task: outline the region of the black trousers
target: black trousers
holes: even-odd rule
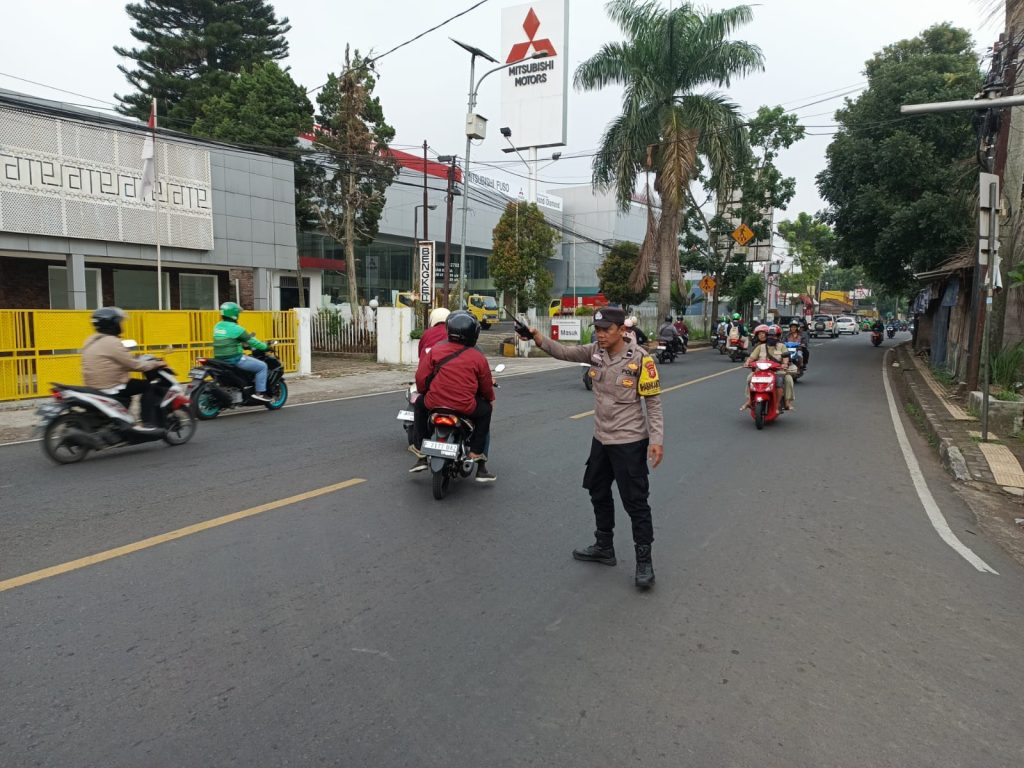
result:
[[[583,485],[590,493],[598,532],[612,532],[615,524],[614,502],[611,487],[614,480],[623,504],[631,520],[634,544],[647,545],[653,543],[653,527],[651,509],[648,503],[649,487],[647,457],[649,441],[645,440],[624,444],[606,445],[593,438],[590,456],[587,461]]]
[[[159,426],[159,393],[147,381],[131,378],[117,396],[128,408],[131,402],[131,398],[135,395],[141,395],[140,414],[143,423],[150,426]]]
[[[475,411],[463,415],[474,423],[474,430],[470,440],[470,452],[477,454],[484,454],[486,449],[489,433],[491,417],[493,409],[490,402],[477,395]],[[425,404],[425,397],[420,396],[414,404],[414,415],[415,445],[419,447],[422,441],[430,432],[428,421],[428,410]]]

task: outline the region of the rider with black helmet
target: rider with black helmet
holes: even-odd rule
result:
[[[414,404],[416,447],[427,433],[428,412],[439,408],[461,414],[473,422],[474,428],[470,443],[470,458],[477,461],[476,481],[481,482],[493,482],[497,477],[486,469],[486,451],[489,440],[489,427],[495,396],[490,366],[485,356],[475,347],[480,331],[480,325],[469,312],[462,310],[451,313],[446,322],[448,342],[436,344],[421,356],[416,375],[417,390],[424,394]],[[427,469],[427,459],[414,450],[420,456],[410,472],[416,472]],[[434,374],[428,388],[427,378]]]
[[[157,429],[159,400],[147,381],[131,378],[131,372],[145,372],[165,366],[162,360],[139,361],[122,344],[120,338],[123,323],[128,317],[119,307],[103,307],[94,311],[91,318],[92,324],[97,332],[86,339],[81,350],[82,375],[85,386],[104,391],[115,396],[127,406],[134,395],[141,395],[142,430]]]

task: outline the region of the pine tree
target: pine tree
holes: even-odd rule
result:
[[[287,18],[278,19],[267,0],[143,0],[126,6],[126,11],[136,24],[130,33],[143,47],[130,49],[114,46],[118,55],[134,60],[136,67],[118,65],[136,92],[124,96],[116,95],[121,113],[143,120],[148,117],[152,97],[157,97],[160,114],[170,118],[172,127],[188,131],[201,112],[201,106],[209,97],[226,89],[235,73],[264,61],[284,59],[288,52],[288,44],[284,36],[291,28]]]

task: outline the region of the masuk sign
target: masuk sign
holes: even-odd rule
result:
[[[521,62],[507,68],[502,83],[502,116],[504,124],[511,129],[511,140],[517,148],[561,146],[567,142],[567,125],[566,120],[568,85],[568,0],[540,0],[533,3],[503,9],[501,20],[502,57],[506,63]],[[523,60],[537,53],[547,54],[542,58]]]

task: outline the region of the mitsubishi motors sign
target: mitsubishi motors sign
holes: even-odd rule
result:
[[[569,59],[567,53],[568,23],[568,0],[539,0],[533,3],[503,9],[501,26],[502,58],[506,64],[525,60],[508,68],[503,74],[502,95],[502,124],[511,128],[511,140],[517,148],[564,146],[567,140],[567,125],[566,121]],[[529,59],[537,53],[547,54],[543,58]]]

